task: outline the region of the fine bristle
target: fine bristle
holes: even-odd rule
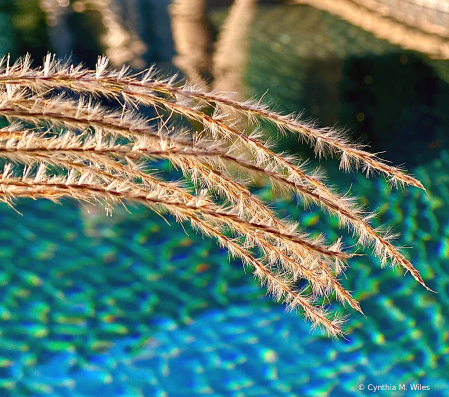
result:
[[[0,177],[0,200],[11,205],[16,198],[44,198],[52,200],[68,197],[83,201],[104,203],[107,207],[129,201],[150,207],[159,213],[169,213],[180,222],[188,222],[203,234],[212,238],[247,265],[275,299],[283,301],[289,309],[298,309],[316,326],[322,327],[332,336],[343,336],[342,319],[333,316],[316,303],[318,297],[333,297],[362,313],[360,305],[340,283],[338,277],[347,267],[347,261],[354,255],[343,246],[341,239],[329,244],[323,236],[312,237],[293,220],[279,218],[268,204],[250,190],[250,185],[261,180],[269,182],[274,190],[283,194],[292,193],[306,205],[313,203],[340,221],[340,226],[354,233],[360,246],[372,246],[382,265],[388,260],[402,267],[427,288],[419,273],[392,243],[392,233],[373,228],[369,221],[375,214],[366,212],[353,197],[339,194],[326,180],[321,170],[308,170],[307,161],[274,150],[274,141],[264,140],[260,121],[271,122],[280,133],[292,132],[314,147],[317,157],[338,155],[342,170],[359,169],[368,174],[375,172],[384,174],[391,185],[411,185],[424,189],[422,184],[399,168],[386,163],[360,145],[349,142],[346,132],[332,128],[319,129],[295,115],[281,115],[259,101],[239,101],[224,93],[204,91],[190,83],[180,84],[175,77],[162,78],[154,68],[132,75],[126,67],[118,71],[111,68],[106,57],[99,57],[95,71],[57,61],[50,53],[41,68],[33,69],[29,55],[11,65],[7,56],[0,64],[0,113],[7,121],[7,125],[0,129],[0,156],[6,163]],[[184,182],[165,180],[150,167],[163,158],[186,177]],[[152,107],[158,116],[151,121],[143,116],[145,107]],[[194,129],[180,128],[178,119],[189,120]],[[297,291],[297,285],[301,279],[309,286],[305,291]],[[106,97],[111,106],[107,109],[100,103]]]

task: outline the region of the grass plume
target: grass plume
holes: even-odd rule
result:
[[[152,69],[133,75],[125,68],[119,71],[111,69],[105,57],[100,57],[94,71],[56,61],[48,54],[41,68],[32,68],[28,55],[11,65],[6,57],[0,67],[0,113],[7,125],[0,130],[0,155],[6,162],[0,177],[0,199],[11,205],[17,197],[56,199],[67,197],[91,202],[100,201],[108,205],[127,202],[135,202],[174,216],[179,222],[187,222],[207,236],[215,239],[233,255],[252,268],[254,274],[275,298],[283,301],[292,309],[298,307],[313,325],[322,327],[332,336],[343,336],[341,318],[328,313],[318,302],[320,297],[329,298],[333,294],[342,302],[361,312],[360,306],[340,284],[338,278],[353,255],[338,240],[328,245],[323,237],[313,238],[292,220],[279,219],[269,206],[249,190],[251,183],[263,178],[282,191],[293,192],[306,203],[312,202],[339,219],[341,224],[354,232],[360,246],[372,245],[382,264],[388,260],[402,267],[427,289],[418,271],[391,242],[392,236],[369,225],[373,214],[364,212],[352,197],[340,195],[315,172],[308,172],[303,163],[294,157],[275,152],[261,137],[258,124],[260,120],[271,122],[281,133],[290,132],[312,145],[317,156],[340,155],[342,169],[360,168],[368,174],[375,172],[385,175],[393,185],[409,185],[425,189],[418,180],[352,143],[341,131],[317,128],[293,115],[282,115],[255,101],[240,102],[223,93],[207,92],[190,84],[180,84],[175,78],[163,79]],[[168,181],[147,170],[148,163],[165,158],[196,186],[192,190],[187,183]],[[178,116],[202,127],[194,129],[177,127],[173,122]],[[254,127],[252,132],[242,131],[240,119],[245,116]],[[157,117],[150,120],[143,115],[146,107],[153,108]],[[300,291],[297,285],[302,278],[309,287]],[[105,98],[109,106],[101,104]]]

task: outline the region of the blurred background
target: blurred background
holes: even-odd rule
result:
[[[261,98],[283,113],[302,112],[305,119],[314,119],[319,126],[339,126],[396,165],[402,165],[425,184],[427,194],[416,189],[390,190],[382,178],[367,179],[359,173],[342,174],[333,160],[321,162],[331,182],[343,192],[350,190],[370,209],[379,211],[374,226],[385,224],[401,234],[397,245],[409,247],[408,256],[430,287],[439,293],[431,294],[398,269],[382,268],[370,255],[352,259],[342,283],[360,301],[366,317],[332,302],[334,310],[350,314],[345,330],[348,340],[331,340],[314,329],[298,313],[286,313],[283,306],[271,301],[249,272],[210,241],[170,220],[171,226],[150,211],[140,207],[116,208],[111,218],[102,211],[67,200],[60,205],[44,201],[19,201],[15,212],[5,204],[0,204],[0,396],[362,396],[371,394],[374,386],[385,388],[376,393],[391,396],[447,396],[449,392],[449,213],[449,118],[448,5],[447,1],[379,0],[374,11],[367,1],[294,1],[98,0],[0,0],[0,53],[15,59],[30,52],[36,67],[49,51],[68,61],[94,68],[98,55],[106,54],[117,69],[126,63],[136,72],[155,64],[163,74],[181,73],[204,88],[236,92],[242,98]],[[300,203],[276,197],[267,186],[259,191],[283,215],[298,220],[304,229],[325,233],[330,242],[346,231],[338,229],[338,222],[315,208],[304,210]],[[287,136],[277,147],[309,158],[311,150]],[[277,136],[266,125],[266,135]]]

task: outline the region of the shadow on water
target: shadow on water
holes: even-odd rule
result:
[[[340,124],[348,126],[352,136],[364,142],[369,142],[372,151],[377,152],[385,151],[385,158],[397,164],[406,163],[409,168],[422,164],[435,157],[435,153],[448,145],[449,118],[447,110],[447,99],[449,95],[449,84],[439,78],[435,70],[425,63],[421,57],[414,53],[394,53],[379,57],[350,58],[344,62],[342,79],[339,85],[341,109]]]
[[[426,56],[399,48],[335,17],[306,6],[287,6],[273,7],[260,7],[253,29],[250,61],[246,77],[251,95],[257,98],[264,94],[264,99],[286,113],[303,111],[303,118],[313,120],[322,127],[333,126],[347,130],[350,137],[370,146],[371,151],[382,153],[382,157],[396,164],[403,164],[408,169],[434,158],[436,152],[448,147],[449,113],[446,108],[449,87],[446,75],[449,63],[445,61],[429,60]],[[303,157],[313,157],[313,152],[292,138],[287,138],[281,144],[280,149],[298,152]],[[280,16],[285,16],[281,27]]]

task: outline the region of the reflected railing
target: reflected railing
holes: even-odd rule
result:
[[[377,37],[398,45],[407,50],[414,50],[428,55],[433,58],[440,59],[449,59],[449,2],[445,0],[327,0],[293,0],[299,4],[306,4],[328,12],[346,20],[352,24],[372,33]]]

